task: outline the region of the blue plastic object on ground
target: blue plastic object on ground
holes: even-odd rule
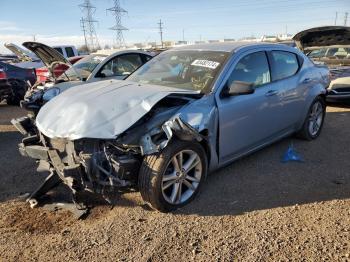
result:
[[[290,145],[287,150],[284,154],[282,159],[282,163],[285,163],[291,161],[300,162],[304,162],[303,158],[296,152],[293,146],[294,145]]]

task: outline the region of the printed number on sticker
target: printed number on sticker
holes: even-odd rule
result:
[[[214,69],[218,67],[220,63],[214,61],[204,60],[194,60],[191,65],[204,67]]]

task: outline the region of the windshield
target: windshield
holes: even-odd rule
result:
[[[209,93],[211,90],[213,81],[229,54],[229,52],[191,50],[183,50],[179,51],[166,51],[155,57],[132,74],[127,80],[144,84],[152,84],[191,90],[199,91],[202,93]]]
[[[90,75],[97,65],[101,63],[107,56],[101,55],[90,55],[82,59],[77,62],[63,74],[61,76],[58,80],[64,80],[68,81],[81,80],[85,81]],[[76,74],[78,73],[79,75]]]

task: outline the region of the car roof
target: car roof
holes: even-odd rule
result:
[[[155,55],[151,52],[149,52],[137,49],[124,49],[120,50],[116,49],[108,49],[104,50],[99,50],[96,52],[90,54],[99,55],[108,56],[132,53],[136,53],[149,55],[153,56]]]
[[[231,42],[229,43],[209,43],[201,44],[189,45],[178,47],[173,48],[170,50],[200,50],[215,51],[232,52],[243,47],[249,47],[247,46],[256,47],[260,47],[267,46],[276,45],[275,43],[249,42]]]

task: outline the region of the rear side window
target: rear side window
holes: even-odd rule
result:
[[[65,52],[66,50],[67,57],[73,57],[74,56],[74,52],[72,48],[70,47],[65,47]]]
[[[273,81],[279,80],[282,79],[295,75],[299,69],[299,64],[298,62],[297,55],[293,53],[284,51],[272,51],[271,53],[272,73],[272,77]]]
[[[236,81],[244,82],[252,84],[256,87],[270,82],[270,74],[268,62],[265,52],[257,52],[248,55],[242,58],[237,64],[229,78],[229,85]]]
[[[54,48],[55,50],[59,52],[59,53],[63,55],[63,52],[61,48]]]

